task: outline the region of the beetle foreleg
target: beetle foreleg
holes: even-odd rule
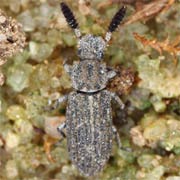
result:
[[[117,74],[115,70],[111,67],[107,67],[107,71],[108,71],[107,75],[108,79],[110,79],[114,78]]]
[[[66,63],[67,62],[66,60],[63,64],[65,71],[69,74],[71,74],[72,70],[72,66]]]
[[[107,75],[109,80],[110,79],[111,79],[116,76],[116,72],[114,70],[110,70]]]
[[[122,144],[120,138],[120,137],[115,126],[112,126],[112,128],[115,140],[119,148],[122,149]]]
[[[120,137],[115,126],[112,126],[112,128],[114,135],[115,140],[119,148],[119,149],[129,152],[133,151],[131,149],[127,147],[127,148],[122,146],[122,144],[120,138]]]
[[[123,102],[119,97],[119,95],[118,97],[115,93],[111,93],[111,97],[120,105],[121,109],[124,109],[125,106]]]
[[[56,99],[54,103],[52,103],[52,100],[48,100],[48,105],[49,106],[45,107],[45,109],[50,111],[54,110],[58,108],[60,104],[67,100],[68,96],[69,95],[65,95],[61,97],[57,99]]]
[[[60,133],[63,138],[66,138],[66,135],[63,130],[66,128],[66,123],[65,122],[63,123],[57,127],[57,131]]]

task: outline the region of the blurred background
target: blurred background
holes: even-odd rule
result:
[[[117,75],[108,85],[108,89],[119,94],[126,106],[125,110],[121,111],[116,104],[113,104],[113,120],[121,137],[124,147],[131,148],[133,152],[128,152],[118,149],[114,142],[112,155],[103,171],[95,177],[86,178],[81,175],[71,163],[68,156],[66,141],[57,133],[56,129],[59,124],[65,121],[66,104],[61,105],[57,110],[51,111],[45,110],[49,100],[53,101],[72,90],[70,78],[63,68],[63,63],[66,58],[69,64],[78,61],[76,46],[77,42],[73,32],[68,26],[60,10],[60,0],[1,0],[0,5],[0,96],[0,180],[83,180],[87,179],[104,180],[180,180],[180,59],[180,0],[107,0],[103,1],[97,0],[69,0],[65,1],[72,9],[78,21],[83,34],[90,33],[104,37],[111,19],[121,5],[127,5],[127,15],[117,31],[113,33],[112,39],[105,54],[104,61],[107,65],[116,69]]]

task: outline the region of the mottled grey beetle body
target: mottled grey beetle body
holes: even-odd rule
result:
[[[112,122],[111,105],[111,96],[108,91],[104,90],[97,93],[88,94],[75,92],[70,93],[68,97],[68,102],[66,116],[66,128],[68,148],[69,153],[71,159],[73,163],[79,170],[79,171],[85,175],[90,176],[102,170],[111,153],[112,144],[113,136]]]
[[[80,62],[73,65],[72,72],[71,71],[72,84],[73,88],[79,91],[84,92],[96,92],[100,90],[105,88],[108,81],[108,74],[106,66],[104,63],[100,63],[99,61],[95,60],[94,61],[84,60],[85,61],[80,61]]]
[[[110,92],[105,89],[108,79],[112,78],[115,74],[114,71],[108,71],[105,65],[106,64],[102,64],[97,60],[92,61],[91,64],[88,60],[77,62],[73,66],[67,65],[65,66],[67,71],[72,79],[74,91],[67,95],[58,99],[58,104],[67,99],[66,122],[59,126],[58,130],[63,136],[63,129],[66,128],[66,132],[68,149],[69,154],[72,162],[79,170],[83,175],[88,176],[92,176],[101,171],[109,158],[111,153],[112,145],[112,141],[115,137],[120,148],[121,146],[119,136],[115,128],[112,123],[112,117],[111,102],[113,99],[118,102],[120,106],[123,110],[124,105],[118,96]]]
[[[116,14],[112,20],[105,38],[105,40],[101,37],[88,34],[90,35],[81,36],[78,26],[73,14],[69,8],[65,3],[61,3],[61,8],[64,15],[71,28],[73,28],[78,39],[78,55],[81,60],[77,63],[73,63],[73,65],[64,64],[64,68],[69,74],[71,78],[74,91],[67,95],[58,99],[55,104],[56,108],[63,101],[67,100],[66,122],[62,124],[58,127],[59,132],[64,136],[65,136],[63,129],[66,128],[67,135],[68,151],[73,164],[77,167],[82,174],[86,176],[92,176],[101,171],[109,158],[111,153],[113,136],[115,137],[120,148],[121,146],[120,139],[116,129],[112,123],[112,119],[111,100],[114,99],[120,106],[123,110],[124,105],[118,96],[106,90],[106,86],[109,79],[113,78],[117,74],[112,70],[108,70],[105,64],[101,63],[107,43],[110,40],[111,34],[118,26],[125,14],[125,7],[122,7]]]

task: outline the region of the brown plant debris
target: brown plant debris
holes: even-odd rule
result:
[[[4,64],[5,60],[3,59],[5,59],[20,51],[24,48],[25,44],[25,35],[22,31],[21,26],[18,22],[10,17],[8,17],[0,10],[0,47],[0,65]]]
[[[58,142],[58,138],[60,141],[63,140],[63,136],[62,138],[60,134],[57,130],[57,127],[65,121],[65,116],[54,116],[52,117],[46,117],[45,120],[44,127],[46,134],[44,137],[44,149],[48,159],[51,162],[55,162],[55,161],[52,156],[51,153],[51,149],[54,144]]]
[[[175,41],[171,43],[169,42],[169,38],[166,39],[162,42],[158,42],[157,38],[156,40],[155,38],[150,40],[136,33],[133,33],[133,34],[135,38],[136,39],[141,42],[144,46],[149,46],[156,50],[157,50],[161,55],[163,51],[165,51],[173,55],[174,59],[174,63],[177,64],[177,54],[180,53],[180,36],[177,37]]]
[[[54,161],[55,163],[55,161],[51,154],[51,149],[54,144],[57,143],[57,139],[55,139],[47,135],[45,135],[44,138],[44,150],[46,154],[48,160],[53,163]]]
[[[156,0],[152,2],[147,4],[141,5],[141,8],[138,8],[138,10],[128,18],[128,20],[123,24],[126,25],[131,24],[133,23],[141,20],[146,21],[156,16],[156,15],[169,9],[175,1],[176,0]]]
[[[106,8],[111,5],[114,4],[116,4],[119,3],[117,4],[121,3],[125,5],[130,5],[135,6],[136,10],[139,6],[140,5],[141,5],[147,2],[145,1],[147,0],[109,0],[101,2],[98,4],[98,9],[101,9]]]
[[[0,66],[1,66],[6,63],[7,59],[7,58],[20,51],[24,48],[25,44],[25,35],[22,31],[21,29],[21,25],[15,20],[10,17],[7,17],[4,12],[3,13],[0,9]],[[1,82],[0,84],[1,86],[4,82],[2,79],[5,79],[1,77]],[[1,72],[0,76],[3,77],[2,73]]]
[[[79,4],[78,8],[79,6],[79,11],[85,16],[90,14],[91,12],[90,6],[90,2],[82,0],[79,1]]]
[[[128,93],[133,84],[135,80],[135,74],[132,69],[128,68],[129,69],[125,69],[119,66],[116,68],[116,72],[117,74],[115,78],[109,82],[108,87],[111,91],[113,91],[119,94],[119,95],[126,94]]]

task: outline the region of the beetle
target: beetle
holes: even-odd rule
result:
[[[72,162],[83,175],[88,176],[92,176],[101,171],[110,157],[113,138],[115,138],[119,147],[122,148],[120,138],[115,127],[112,122],[112,114],[111,101],[114,100],[120,105],[121,109],[124,109],[124,105],[121,99],[114,93],[107,90],[106,87],[108,80],[115,77],[116,73],[113,69],[109,70],[106,66],[106,64],[101,62],[103,58],[104,52],[107,45],[111,38],[112,32],[116,29],[123,19],[126,11],[126,6],[121,7],[117,13],[113,17],[106,34],[105,39],[101,37],[90,34],[82,36],[75,18],[74,15],[66,3],[62,2],[60,5],[63,14],[69,26],[73,29],[78,40],[78,55],[80,60],[79,62],[75,62],[71,65],[64,63],[64,67],[67,73],[71,76],[73,91],[67,95],[60,97],[54,104],[54,108],[57,108],[62,102],[67,101],[66,117],[66,121],[58,127],[58,131],[65,137],[64,129],[66,129],[67,145],[70,158]]]

